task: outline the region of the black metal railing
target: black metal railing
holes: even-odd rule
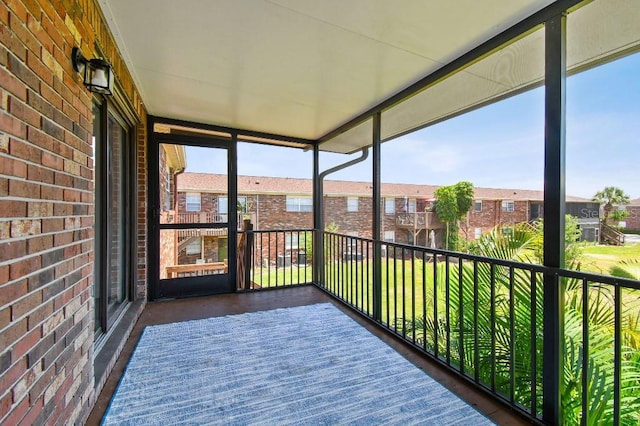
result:
[[[320,287],[383,326],[412,345],[485,391],[513,407],[534,422],[542,422],[544,360],[542,356],[543,343],[543,284],[545,277],[550,276],[564,289],[564,323],[557,325],[562,332],[564,369],[561,391],[554,397],[561,401],[563,420],[566,424],[617,424],[638,422],[640,383],[640,281],[545,267],[532,264],[392,243],[380,242],[380,283],[374,284],[374,240],[324,232],[324,267]],[[375,291],[381,292],[379,318],[374,316]]]
[[[313,267],[311,262],[313,253],[313,229],[288,229],[286,230],[248,230],[240,232],[248,243],[244,247],[244,251],[238,255],[243,257],[241,264],[246,268],[242,272],[246,278],[242,290],[275,288],[312,283],[313,279]]]

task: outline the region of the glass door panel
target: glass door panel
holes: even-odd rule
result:
[[[233,291],[233,287],[230,283],[229,264],[229,255],[235,255],[235,251],[228,249],[228,239],[230,230],[236,231],[236,220],[230,220],[228,201],[228,150],[223,147],[208,147],[163,143],[159,147],[159,174],[158,178],[160,197],[159,226],[160,230],[159,247],[159,297],[185,297],[198,295],[222,293]]]

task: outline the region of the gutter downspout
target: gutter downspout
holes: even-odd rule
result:
[[[368,146],[361,149],[361,156],[359,157],[339,165],[333,167],[324,171],[319,174],[319,189],[320,195],[318,199],[319,201],[319,208],[321,213],[320,217],[319,230],[324,232],[324,209],[323,211],[324,204],[323,200],[324,198],[324,178],[328,175],[364,161],[368,158],[369,150]]]
[[[368,158],[369,148],[364,146],[361,151],[362,153],[360,157],[354,159],[326,170],[318,174],[317,185],[315,189],[317,192],[315,199],[316,203],[315,209],[317,210],[315,218],[315,227],[317,234],[315,241],[315,247],[313,256],[314,260],[314,269],[320,285],[324,286],[325,282],[324,259],[324,249],[317,249],[324,246],[322,234],[325,228],[324,211],[324,178],[328,175],[364,161]],[[318,168],[318,150],[316,146],[314,153],[314,166]]]

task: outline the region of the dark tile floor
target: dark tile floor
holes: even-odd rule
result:
[[[424,357],[416,351],[382,330],[374,324],[355,313],[320,290],[312,286],[239,294],[232,294],[148,303],[133,331],[105,385],[87,421],[87,425],[98,425],[106,409],[142,331],[146,326],[235,314],[325,302],[333,303],[416,365],[457,395],[500,425],[523,425],[528,423],[508,408],[477,391],[473,387]]]

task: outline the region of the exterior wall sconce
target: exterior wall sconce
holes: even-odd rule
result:
[[[113,95],[114,76],[112,67],[104,59],[96,58],[89,60],[84,57],[81,51],[78,47],[73,47],[71,57],[74,70],[83,76],[83,84],[92,92],[107,95]]]

